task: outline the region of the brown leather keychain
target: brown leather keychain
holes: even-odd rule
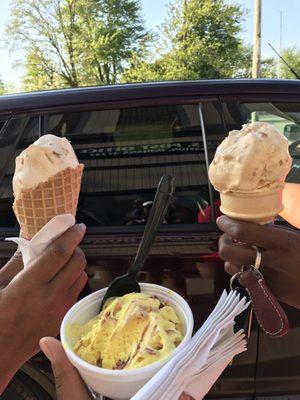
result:
[[[259,268],[261,261],[261,251],[256,247],[257,255],[255,264],[247,267],[243,267],[241,271],[232,276],[230,282],[230,286],[234,291],[233,284],[236,278],[243,287],[244,287],[252,302],[253,310],[260,328],[267,334],[273,337],[280,337],[286,334],[289,328],[289,322],[285,312],[277,300],[268,287],[262,274],[259,270]]]

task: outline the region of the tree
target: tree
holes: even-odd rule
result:
[[[235,78],[252,78],[252,46],[244,46],[243,52],[241,53],[241,57],[237,65],[232,77]],[[275,58],[265,58],[261,60],[261,78],[277,78],[277,66]]]
[[[84,71],[88,72],[91,64],[96,80],[108,84],[117,82],[126,65],[133,55],[142,56],[144,49],[151,43],[152,35],[144,29],[143,22],[140,16],[141,5],[139,1],[117,0],[97,0],[97,8],[89,7],[82,8],[79,23],[82,34],[85,39],[81,51],[85,55],[84,66]],[[88,73],[85,73],[85,79],[89,79]]]
[[[278,57],[269,57],[261,60],[261,77],[269,79],[276,79],[278,76]],[[300,75],[300,49],[295,46],[293,47],[285,48],[282,52],[282,56],[295,71]],[[252,50],[250,46],[246,48],[245,55],[244,69],[239,69],[235,75],[235,77],[246,78],[251,78],[252,58],[251,59]],[[280,65],[280,78],[285,79],[296,79],[295,75],[291,71],[281,60]]]
[[[300,75],[300,50],[298,47],[294,46],[293,47],[285,48],[282,52],[282,56],[287,63],[293,68],[298,75]],[[292,79],[296,79],[295,75],[291,72],[289,68],[282,62],[280,64],[280,76],[281,78]]]
[[[75,87],[88,84],[107,84],[116,82],[133,53],[138,54],[151,39],[151,35],[144,29],[139,0],[17,0],[12,4],[11,18],[6,28],[6,32],[10,49],[23,48],[26,54],[25,61],[26,74],[24,80],[24,86],[28,89],[38,89],[50,87],[68,86]]]
[[[131,60],[131,64],[123,76],[123,80],[133,80],[137,81],[157,79],[178,79],[221,78],[232,77],[236,71],[242,67],[241,62],[243,60],[244,50],[240,36],[243,17],[245,11],[238,4],[228,4],[223,0],[192,0],[186,1],[178,0],[170,6],[168,17],[161,27],[162,38],[160,48],[155,51],[160,55],[153,61],[140,60],[136,57]]]
[[[25,58],[24,65],[26,73],[23,79],[23,85],[26,91],[51,89],[58,88],[66,86],[66,80],[59,74],[57,72],[55,64],[52,60],[47,58],[45,54],[43,54],[39,48],[33,48],[32,50],[28,50]]]

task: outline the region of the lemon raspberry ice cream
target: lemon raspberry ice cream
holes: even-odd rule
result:
[[[71,326],[70,328],[75,338],[74,352],[84,360],[91,364],[108,369],[136,369],[165,358],[179,345],[183,338],[183,329],[181,321],[174,309],[157,298],[144,293],[131,293],[120,298],[116,298],[96,317],[82,326]]]

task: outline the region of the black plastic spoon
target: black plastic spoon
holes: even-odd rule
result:
[[[119,297],[132,292],[141,292],[140,286],[136,279],[136,275],[142,268],[148,256],[151,247],[155,238],[157,230],[161,224],[165,216],[175,187],[174,183],[175,181],[173,177],[169,176],[163,176],[160,180],[155,197],[145,229],[134,261],[125,275],[115,278],[110,285],[103,299],[99,310],[102,311],[104,305],[107,300],[112,297]]]

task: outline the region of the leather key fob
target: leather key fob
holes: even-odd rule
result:
[[[266,284],[262,274],[258,269],[252,267],[240,273],[239,274],[238,279],[240,283],[246,290],[251,299],[254,312],[259,325],[265,333],[273,337],[279,337],[284,335],[288,332],[289,326],[289,322],[285,312]]]

